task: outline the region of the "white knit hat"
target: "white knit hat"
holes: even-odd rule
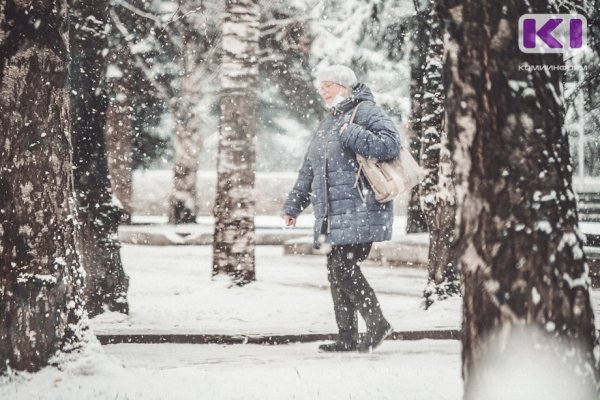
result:
[[[351,89],[353,85],[357,83],[357,79],[355,73],[351,69],[346,66],[342,65],[333,65],[320,69],[317,75],[317,79],[319,83],[326,81],[333,82],[345,87]]]

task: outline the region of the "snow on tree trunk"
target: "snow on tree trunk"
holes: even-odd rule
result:
[[[587,120],[586,129],[590,135],[589,139],[591,139],[589,144],[592,149],[592,153],[589,158],[597,161],[600,160],[600,0],[595,0],[594,4],[590,1],[587,13],[581,12],[585,15],[589,15],[588,20],[588,36],[592,52],[587,63],[587,71],[584,75],[586,84],[585,91],[586,96],[585,109]],[[592,161],[593,165],[597,163]]]
[[[441,22],[433,9],[433,0],[423,12],[429,22],[426,28],[425,40],[428,44],[422,85],[421,114],[421,165],[428,173],[420,186],[419,184],[421,206],[428,228],[430,241],[428,267],[428,282],[424,292],[424,304],[427,309],[435,300],[443,300],[451,296],[459,295],[460,290],[453,246],[455,234],[455,220],[456,210],[454,189],[452,179],[452,167],[450,154],[447,147],[447,136],[444,125],[444,89],[442,79],[443,57],[444,49]]]
[[[254,191],[255,173],[255,147],[257,98],[256,91],[258,72],[257,57],[258,53],[259,25],[260,9],[257,0],[227,0],[223,28],[223,50],[221,76],[220,111],[220,134],[217,167],[218,175],[214,210],[215,228],[213,247],[213,275],[226,274],[230,276],[239,284],[245,284],[255,279],[255,227],[254,223],[255,205]]]
[[[427,52],[427,28],[424,13],[417,9],[417,14],[413,17],[413,21],[411,57],[411,74],[410,87],[411,109],[409,120],[409,146],[411,153],[416,160],[420,159],[422,128],[422,116],[423,86],[425,62],[425,56]],[[419,188],[415,187],[410,192],[407,209],[407,220],[406,233],[422,233],[427,231],[427,225],[420,204]]]
[[[463,318],[463,374],[466,399],[477,398],[473,391],[479,383],[485,385],[494,376],[494,370],[481,361],[490,355],[508,356],[512,349],[511,338],[524,330],[540,354],[557,352],[566,363],[574,362],[582,383],[596,383],[598,351],[593,311],[590,302],[590,283],[582,236],[577,227],[578,221],[569,154],[568,138],[563,128],[563,109],[560,70],[520,70],[518,65],[562,65],[562,55],[521,53],[518,48],[516,23],[523,13],[551,11],[547,0],[497,2],[488,0],[441,1],[438,11],[447,23],[449,39],[446,45],[446,86],[448,134],[454,160],[458,210],[458,262],[464,287]],[[526,332],[527,327],[539,328],[553,341],[545,346],[542,339]]]
[[[187,223],[195,223],[197,214],[196,197],[197,171],[198,167],[198,158],[201,148],[200,125],[197,114],[193,108],[199,96],[198,90],[200,85],[198,74],[201,69],[195,61],[196,56],[196,49],[200,46],[189,37],[184,39],[183,74],[180,96],[175,102],[173,107],[176,124],[174,138],[174,163],[173,167],[174,175],[174,187],[170,202],[169,222],[174,224]]]
[[[112,203],[111,198],[105,147],[106,112],[108,100],[103,88],[102,80],[106,71],[106,60],[102,53],[107,47],[105,29],[108,3],[104,0],[70,0],[70,35],[72,50],[72,60],[70,78],[72,87],[70,115],[73,127],[74,158],[74,179],[81,230],[81,239],[79,243],[82,264],[86,272],[86,307],[91,317],[103,312],[105,305],[110,311],[128,312],[127,292],[128,286],[128,278],[124,272],[120,256],[120,244],[117,238],[117,231],[121,213],[118,207]]]
[[[34,6],[28,2],[9,2],[0,6],[0,44],[3,48],[0,68],[0,315],[0,373],[12,369],[34,371],[47,364],[52,356],[59,350],[69,351],[79,347],[82,332],[87,326],[83,308],[83,270],[80,265],[76,244],[76,208],[73,196],[72,152],[68,110],[67,68],[68,36],[66,30],[67,0],[37,1]]]
[[[588,22],[589,24],[589,28],[588,37],[590,41],[590,44],[595,53],[600,56],[600,0],[595,0],[593,8],[591,17]]]
[[[124,213],[121,219],[124,223],[131,223],[132,208],[131,204],[132,196],[133,172],[133,154],[134,134],[130,108],[131,106],[131,94],[127,88],[123,85],[116,85],[118,92],[115,99],[111,99],[107,108],[106,115],[106,137],[107,160],[112,192],[114,196],[120,204]]]

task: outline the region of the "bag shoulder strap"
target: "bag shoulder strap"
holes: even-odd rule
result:
[[[359,182],[361,177],[361,173],[364,168],[364,163],[366,162],[365,158],[356,153],[356,158],[359,166],[354,183],[354,187],[358,189],[359,194],[363,203],[366,202],[366,198],[363,192],[362,188],[359,187]],[[359,102],[361,103],[357,104],[353,111],[350,119],[347,124],[353,123],[358,109],[363,102]]]
[[[353,123],[354,120],[359,107],[363,103],[361,102],[355,107],[352,113],[350,120],[348,121],[348,125],[349,124]]]
[[[350,119],[348,122],[348,124],[353,123],[354,120],[357,113],[358,109],[362,103],[370,102],[368,100],[364,100],[362,101],[356,105],[354,109]]]

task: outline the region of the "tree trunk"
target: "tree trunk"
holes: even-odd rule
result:
[[[584,74],[586,83],[585,92],[586,98],[585,107],[587,120],[591,122],[585,126],[590,135],[590,139],[596,139],[591,142],[595,145],[591,150],[589,157],[593,160],[589,160],[592,174],[596,174],[599,169],[596,165],[600,160],[600,0],[595,0],[593,4],[589,3],[593,8],[589,7],[588,20],[588,31],[589,45],[593,52],[589,58],[586,66],[587,70]]]
[[[174,139],[174,187],[170,202],[169,222],[174,224],[187,223],[195,223],[197,214],[196,195],[198,157],[201,149],[200,124],[197,114],[194,108],[199,97],[198,90],[201,84],[197,78],[200,68],[196,60],[197,56],[196,51],[198,43],[186,35],[184,46],[183,65],[184,74],[181,85],[180,94],[173,107],[176,124]]]
[[[444,89],[442,79],[443,56],[444,51],[441,21],[433,9],[433,0],[423,12],[429,22],[425,34],[428,45],[422,88],[424,93],[421,103],[421,127],[422,131],[421,148],[421,165],[428,173],[419,187],[421,207],[428,227],[429,235],[428,283],[424,291],[424,304],[426,309],[436,300],[441,300],[460,294],[460,290],[453,246],[455,234],[455,216],[456,210],[454,189],[452,179],[452,167],[450,155],[447,146],[447,136],[444,125]]]
[[[518,66],[525,63],[537,66],[562,66],[562,56],[553,54],[527,54],[519,52],[516,24],[522,14],[550,12],[551,8],[547,0],[497,2],[488,0],[441,1],[439,11],[448,24],[449,39],[446,45],[446,92],[448,116],[448,133],[455,164],[459,231],[457,240],[460,253],[458,260],[464,286],[463,319],[463,373],[466,399],[485,398],[477,395],[477,387],[487,387],[497,371],[483,360],[493,355],[495,362],[508,357],[514,349],[512,339],[520,333],[531,341],[529,349],[539,355],[556,354],[571,370],[579,372],[579,386],[584,387],[586,383],[596,384],[598,371],[593,352],[598,352],[587,265],[581,236],[577,227],[578,219],[572,184],[568,139],[563,128],[563,110],[560,72],[555,69],[526,71]],[[542,376],[547,366],[538,361]]]
[[[131,223],[132,209],[131,202],[132,196],[133,174],[133,153],[134,135],[131,112],[131,92],[123,85],[116,84],[117,93],[114,99],[109,102],[106,113],[106,144],[108,168],[113,195],[118,201],[122,207],[122,211],[124,214],[121,218],[121,222],[126,223]]]
[[[422,119],[423,83],[427,49],[427,27],[424,12],[415,4],[417,13],[414,18],[414,29],[412,33],[412,38],[413,46],[411,50],[411,79],[410,84],[411,106],[411,113],[409,119],[409,142],[410,152],[416,160],[420,159],[422,131]],[[407,209],[407,220],[406,233],[420,233],[427,232],[427,225],[420,204],[419,188],[416,187],[411,190]]]
[[[423,213],[421,209],[420,202],[420,198],[419,191],[418,187],[414,187],[410,192],[409,202],[407,208],[407,218],[406,233],[423,233],[427,232],[427,224]],[[419,152],[417,152],[416,156],[412,155],[415,159],[419,159]],[[413,154],[415,152],[410,152]],[[417,142],[415,145],[419,143]]]
[[[245,284],[255,279],[255,227],[254,223],[255,205],[254,193],[255,171],[255,142],[257,97],[256,90],[258,71],[257,59],[258,49],[260,8],[257,0],[227,0],[223,28],[223,53],[221,77],[220,110],[220,136],[217,168],[218,172],[215,207],[213,211],[215,219],[215,230],[213,246],[213,275],[224,274],[230,275],[237,284]]]
[[[68,114],[69,96],[67,86],[67,68],[68,38],[66,30],[67,1],[37,1],[35,7],[26,2],[5,2],[0,9],[0,98],[0,213],[0,374],[9,368],[34,371],[45,365],[58,350],[72,350],[78,347],[82,332],[88,328],[83,317],[83,270],[80,265],[76,244],[76,211],[73,198],[72,151]]]
[[[73,122],[74,164],[74,180],[77,197],[79,219],[81,230],[80,252],[83,266],[86,271],[86,307],[91,317],[101,313],[106,305],[110,311],[128,312],[127,292],[128,286],[128,279],[123,270],[120,255],[120,244],[117,238],[117,233],[120,217],[120,209],[111,202],[110,186],[104,140],[106,121],[107,97],[102,89],[104,76],[106,72],[106,61],[102,54],[103,49],[107,49],[107,40],[104,32],[108,3],[104,0],[71,0],[71,29],[70,34],[72,49],[71,82],[72,86],[70,115]]]
[[[262,26],[260,39],[261,59],[259,63],[261,73],[264,78],[260,81],[270,88],[276,85],[287,109],[291,111],[292,115],[301,122],[312,124],[316,120],[320,120],[324,117],[326,110],[320,97],[314,86],[314,81],[309,68],[312,44],[315,38],[314,34],[310,30],[310,25],[307,21],[303,21],[297,10],[283,2],[267,4],[262,12]]]
[[[600,0],[595,0],[591,17],[589,20],[588,25],[589,28],[588,37],[590,41],[590,45],[597,55],[600,56]]]

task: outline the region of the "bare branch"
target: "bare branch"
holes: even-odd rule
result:
[[[161,31],[164,31],[168,25],[172,23],[187,17],[188,15],[196,13],[199,11],[203,16],[203,12],[201,11],[203,7],[203,5],[201,5],[183,14],[179,17],[174,19],[174,17],[179,9],[180,7],[180,3],[176,11],[167,23],[165,23],[161,29]]]
[[[301,16],[282,19],[274,19],[264,22],[260,26],[260,30],[264,29],[268,27],[272,27],[288,25],[298,22],[298,23],[302,23],[314,19],[307,15],[305,16]]]
[[[163,100],[170,102],[173,96],[170,90],[155,79],[154,75],[142,57],[132,51],[132,44],[129,40],[125,39],[129,52],[134,59],[136,64],[140,69],[148,81],[159,93]],[[130,34],[127,29],[121,21],[115,11],[111,9],[110,11],[110,15],[115,25],[121,34],[126,38],[131,35]]]
[[[174,17],[178,12],[181,7],[181,2],[182,1],[178,0],[178,4],[177,8],[173,14],[166,23],[161,30],[164,30],[169,23],[173,20]]]
[[[137,15],[141,16],[141,17],[149,19],[157,23],[161,22],[159,18],[153,14],[144,11],[138,8],[124,0],[114,0],[116,4],[132,12]]]

